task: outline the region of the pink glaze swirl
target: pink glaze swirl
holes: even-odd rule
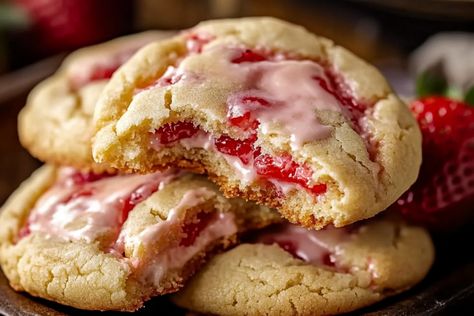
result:
[[[288,223],[274,226],[256,233],[251,240],[253,243],[276,244],[296,257],[309,263],[320,266],[328,266],[337,267],[337,264],[335,255],[338,251],[339,246],[350,239],[350,235],[349,231],[343,228],[326,228],[322,230],[309,230],[299,226]]]
[[[76,181],[80,174],[69,168],[62,168],[55,184],[39,198],[30,214],[27,223],[29,233],[42,233],[49,236],[56,236],[68,240],[82,240],[90,242],[106,234],[117,234],[131,209],[135,205],[146,198],[176,177],[178,173],[173,170],[144,175],[120,175],[103,177],[93,181],[88,180]]]

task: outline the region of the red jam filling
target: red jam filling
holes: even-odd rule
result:
[[[328,187],[324,184],[319,184],[311,185],[312,170],[305,164],[301,165],[292,160],[291,156],[287,154],[280,156],[273,157],[269,155],[261,154],[255,158],[254,164],[257,174],[267,178],[274,179],[297,184],[307,189],[316,195],[325,193]]]
[[[27,221],[23,227],[20,230],[18,234],[18,240],[20,240],[26,237],[31,234],[30,225],[29,221]]]
[[[192,245],[200,234],[209,224],[215,217],[216,214],[214,212],[210,212],[206,213],[202,212],[198,213],[194,221],[191,222],[184,225],[182,229],[184,236],[181,240],[179,245],[186,247]]]
[[[268,59],[262,54],[255,51],[248,49],[246,49],[241,52],[241,54],[233,59],[232,58],[232,63],[236,63],[253,62],[258,62],[263,61]]]
[[[81,185],[90,182],[94,182],[102,179],[105,178],[113,176],[113,174],[105,173],[84,172],[77,171],[77,172],[72,173],[69,178],[72,182],[73,184],[77,185]],[[70,180],[66,179],[63,181],[66,183]]]
[[[213,38],[213,37],[207,34],[199,33],[200,34],[194,33],[187,36],[186,46],[189,53],[201,53],[204,46],[214,39]]]
[[[161,144],[166,145],[178,141],[182,139],[191,137],[199,131],[199,129],[189,122],[178,122],[174,123],[166,124],[156,131],[155,134]]]
[[[322,258],[322,263],[327,266],[332,267],[336,267],[336,262],[334,256],[332,256],[332,254],[328,252]]]
[[[245,164],[249,164],[251,161],[254,154],[254,142],[256,141],[256,137],[257,136],[253,135],[249,138],[244,140],[236,140],[228,136],[224,135],[214,140],[215,148],[220,152],[229,155],[239,157],[241,161]]]
[[[94,69],[89,73],[87,77],[79,78],[73,78],[71,81],[72,88],[76,90],[91,82],[108,79],[110,79],[115,71],[120,67],[122,63],[118,63],[116,64],[100,64],[94,65]]]
[[[111,54],[109,58],[105,61],[100,62],[100,60],[92,65],[92,69],[85,69],[81,75],[76,77],[71,78],[71,82],[73,89],[78,89],[89,83],[100,80],[110,79],[116,70],[136,52],[141,46],[129,48]]]
[[[152,194],[158,190],[158,185],[154,184],[153,185],[145,184],[138,188],[128,196],[124,199],[121,199],[120,202],[122,204],[122,208],[119,223],[121,227],[127,219],[129,214],[133,209],[136,205],[143,201],[147,198]]]
[[[345,116],[351,120],[352,126],[358,133],[361,133],[363,129],[360,124],[359,120],[364,116],[364,112],[367,110],[367,106],[360,103],[356,101],[354,97],[349,93],[349,90],[344,82],[335,74],[332,71],[326,70],[325,75],[328,81],[324,80],[323,78],[317,77],[313,78],[322,88],[334,96],[340,103],[343,107]]]
[[[170,68],[167,72],[167,74],[159,79],[156,83],[156,85],[162,87],[172,85],[178,82],[182,77],[183,76],[177,73],[175,68]]]
[[[255,169],[257,174],[264,178],[278,180],[299,185],[315,194],[320,194],[325,193],[327,188],[325,184],[311,184],[312,178],[312,171],[309,166],[295,162],[289,154],[284,154],[276,157],[266,154],[262,154],[260,147],[255,147],[254,144],[257,138],[254,131],[249,138],[242,140],[237,140],[225,135],[214,140],[215,149],[224,154],[237,157],[246,165],[251,164]],[[167,124],[156,131],[154,135],[162,145],[167,145],[179,140],[193,136],[200,129],[189,122],[178,122]]]
[[[270,107],[271,105],[268,101],[262,98],[253,96],[244,96],[241,98],[230,98],[228,101],[228,111],[227,116],[229,124],[240,128],[245,131],[255,131],[259,124],[258,120],[252,115],[252,112],[260,107]]]
[[[91,75],[89,79],[90,82],[100,80],[106,79],[110,79],[115,71],[121,66],[117,64],[115,65],[108,66],[102,65],[98,65],[94,71]]]

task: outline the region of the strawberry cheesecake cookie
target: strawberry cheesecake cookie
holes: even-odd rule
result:
[[[275,227],[261,230],[253,236],[250,243],[242,244],[231,250],[216,256],[188,283],[184,289],[173,296],[173,301],[182,307],[205,314],[226,315],[333,315],[352,311],[379,301],[386,297],[408,289],[425,277],[434,259],[434,248],[428,233],[422,228],[408,225],[398,220],[385,217],[371,220],[343,228],[329,228],[317,231],[309,230],[290,224],[280,224]]]
[[[267,225],[279,221],[277,214],[264,207],[256,206],[237,199],[230,200],[223,197],[214,185],[203,177],[176,170],[170,170],[143,175],[119,175],[86,173],[70,168],[57,168],[47,164],[41,168],[16,191],[4,205],[0,218],[0,264],[12,287],[16,290],[78,308],[92,310],[115,310],[132,311],[137,309],[151,297],[177,291],[208,257],[236,242],[236,235],[244,230]]]
[[[98,45],[81,49],[68,56],[58,71],[35,88],[28,97],[27,104],[21,112],[18,119],[20,141],[33,155],[41,160],[54,163],[72,165],[82,168],[87,168],[93,165],[90,140],[92,132],[91,127],[92,114],[98,97],[105,84],[115,70],[145,44],[171,36],[171,32],[150,31],[117,39]],[[98,170],[98,165],[93,166]]]
[[[272,18],[246,18],[204,22],[172,39],[150,44],[139,51],[113,75],[100,97],[94,115],[96,131],[93,149],[94,160],[123,170],[149,172],[172,166],[208,174],[227,196],[246,198],[278,209],[284,217],[296,224],[318,229],[330,224],[340,227],[377,214],[397,199],[416,180],[421,160],[421,138],[418,126],[405,104],[393,93],[383,77],[375,68],[329,40],[312,34],[301,27]]]

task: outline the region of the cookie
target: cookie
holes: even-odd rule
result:
[[[92,159],[90,139],[92,134],[91,127],[92,116],[97,99],[106,82],[117,68],[145,44],[171,36],[171,32],[150,31],[117,39],[98,45],[81,49],[68,56],[55,74],[38,85],[29,95],[26,105],[19,115],[18,125],[20,141],[34,156],[41,160],[57,164],[72,165],[81,168],[88,168],[92,165],[97,171],[106,169],[94,164]]]
[[[253,244],[247,243],[214,257],[206,265],[181,291],[173,295],[173,301],[182,307],[205,314],[226,315],[331,315],[349,312],[376,302],[412,287],[426,275],[434,259],[434,247],[428,234],[423,228],[407,225],[397,220],[382,218],[368,221],[354,227],[311,231],[289,224],[278,226],[270,230],[265,229],[256,235]]]
[[[383,77],[375,68],[329,40],[312,34],[301,27],[272,18],[244,18],[204,22],[174,38],[144,47],[116,72],[100,96],[94,115],[97,132],[93,144],[94,160],[120,169],[147,172],[170,166],[185,168],[197,172],[206,172],[227,196],[246,198],[278,209],[284,217],[296,224],[318,229],[330,224],[340,227],[373,216],[393,203],[416,179],[421,160],[421,138],[419,128],[406,106],[391,90]]]
[[[236,235],[253,227],[262,227],[280,219],[276,212],[235,199],[225,199],[214,185],[204,177],[174,170],[143,175],[119,175],[86,173],[70,168],[57,168],[47,164],[34,173],[10,198],[3,207],[0,217],[0,264],[12,287],[16,290],[78,308],[92,310],[115,310],[132,311],[137,309],[151,297],[177,291],[208,257],[236,242]]]

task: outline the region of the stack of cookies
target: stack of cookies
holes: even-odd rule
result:
[[[306,315],[343,313],[368,305],[412,287],[426,275],[434,259],[434,249],[426,230],[406,223],[394,214],[377,214],[389,207],[416,179],[421,161],[421,135],[416,121],[377,70],[345,49],[292,24],[271,18],[246,18],[205,22],[178,34],[150,32],[129,36],[72,53],[54,75],[33,89],[19,117],[19,133],[22,144],[36,157],[47,163],[25,181],[4,205],[0,219],[0,263],[13,289],[81,309],[135,311],[153,297],[171,293],[170,299],[179,306],[197,313],[227,315]]]

